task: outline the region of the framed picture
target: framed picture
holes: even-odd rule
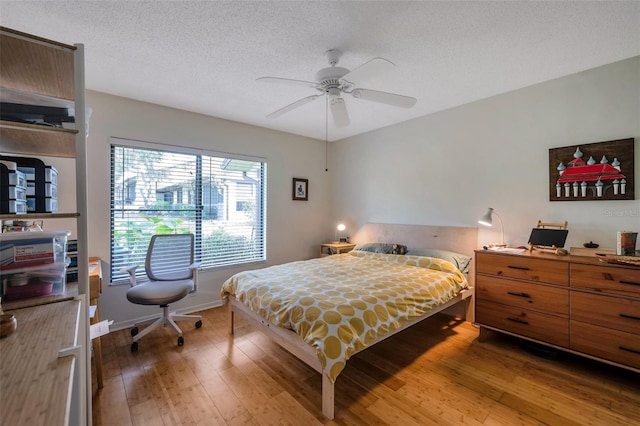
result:
[[[297,178],[293,178],[293,185],[292,200],[299,200],[308,201],[308,179]]]
[[[549,149],[549,201],[635,200],[634,183],[635,179],[634,160],[634,138],[576,145],[566,147]]]

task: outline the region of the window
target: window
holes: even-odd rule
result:
[[[265,237],[265,213],[266,163],[261,159],[231,158],[227,155],[190,152],[191,150],[112,138],[111,157],[111,282],[126,282],[128,275],[119,270],[125,266],[139,265],[137,273],[143,276],[146,251],[152,234],[191,232],[196,237],[196,261],[201,262],[201,268],[212,268],[266,260]]]

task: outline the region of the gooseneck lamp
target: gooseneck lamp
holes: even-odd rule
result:
[[[478,220],[478,223],[485,226],[492,227],[493,225],[492,216],[495,215],[498,219],[500,223],[501,229],[501,238],[499,246],[505,247],[506,245],[504,242],[504,228],[503,223],[501,217],[497,214],[493,208],[488,208],[487,212]]]

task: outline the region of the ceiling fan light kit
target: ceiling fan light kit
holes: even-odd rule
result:
[[[331,98],[330,107],[334,121],[337,127],[346,127],[349,123],[349,118],[345,103],[343,99],[339,97]]]
[[[316,82],[275,77],[261,77],[256,81],[269,82],[309,87],[317,90],[321,93],[300,99],[267,115],[267,118],[277,118],[318,98],[325,95],[329,98],[332,116],[337,127],[346,127],[350,123],[347,108],[341,93],[351,94],[354,98],[405,108],[410,108],[415,105],[417,98],[391,93],[362,88],[353,88],[357,83],[389,70],[396,66],[391,61],[377,57],[372,59],[352,71],[345,68],[336,66],[343,53],[337,49],[331,49],[324,53],[330,66],[319,70],[315,76]]]

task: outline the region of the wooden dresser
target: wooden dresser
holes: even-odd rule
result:
[[[480,327],[480,340],[486,339],[487,330],[498,331],[640,372],[640,268],[602,263],[598,258],[582,256],[560,256],[537,252],[516,255],[486,251],[476,251],[476,288],[475,321]]]

